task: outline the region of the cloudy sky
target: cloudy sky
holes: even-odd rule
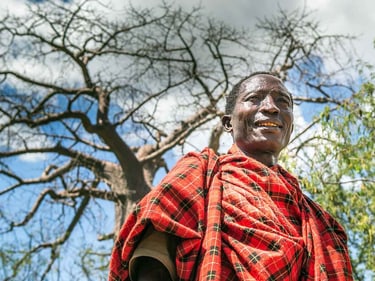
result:
[[[313,12],[313,17],[321,23],[321,28],[328,33],[333,34],[341,34],[358,36],[355,45],[359,55],[365,60],[375,64],[375,52],[374,48],[375,30],[375,1],[373,0],[287,0],[190,0],[175,0],[174,3],[178,3],[187,7],[200,4],[204,7],[211,16],[216,16],[222,19],[241,25],[253,25],[257,18],[261,18],[274,15],[278,11],[280,7],[285,10],[293,10],[304,7],[308,10]],[[160,2],[159,0],[133,0],[133,3],[142,3],[146,5],[154,5]]]
[[[374,15],[375,7],[375,0],[359,0],[355,1],[351,0],[173,0],[165,0],[168,2],[178,4],[188,8],[199,5],[203,7],[204,11],[211,17],[215,17],[236,25],[252,28],[257,20],[266,17],[275,16],[280,8],[290,11],[297,9],[305,8],[313,13],[312,18],[320,22],[320,28],[327,34],[333,34],[354,35],[359,37],[354,42],[357,52],[363,59],[373,65],[375,65],[375,51],[374,47],[375,31],[375,19]],[[20,14],[25,8],[28,0],[0,0],[0,14],[7,12]],[[161,0],[129,0],[136,5],[155,6],[161,3]],[[121,10],[123,4],[127,2],[123,0],[100,0],[100,1],[113,3],[115,7],[118,7],[117,11]],[[77,2],[83,0],[72,0]]]
[[[304,7],[309,11],[313,11],[313,18],[320,22],[320,27],[328,34],[335,34],[354,35],[358,37],[355,43],[356,50],[363,60],[375,65],[375,52],[374,48],[375,30],[375,1],[373,0],[280,0],[176,0],[167,0],[167,2],[177,4],[188,7],[196,6],[200,4],[210,16],[214,16],[229,22],[243,26],[253,26],[257,19],[271,16],[276,14],[280,7],[285,10],[293,10]],[[0,0],[0,15],[6,11],[13,13],[22,13],[22,11],[30,1],[26,0]],[[154,6],[162,2],[159,0],[131,0],[131,2],[137,5]],[[99,0],[105,2],[117,3],[118,6],[122,5],[127,1],[121,0]],[[72,0],[79,2],[80,0]]]
[[[297,9],[305,8],[313,13],[312,18],[320,22],[320,28],[327,34],[334,34],[355,35],[359,37],[354,42],[357,52],[363,59],[371,64],[375,65],[375,51],[374,47],[375,31],[375,19],[374,15],[375,7],[375,0],[359,0],[355,1],[351,0],[165,0],[168,2],[178,4],[188,8],[199,5],[203,7],[204,11],[211,17],[215,17],[236,25],[252,28],[257,20],[266,17],[275,16],[280,8],[290,11]],[[0,0],[0,15],[6,11],[19,14],[25,9],[26,5],[30,1],[24,0]],[[161,3],[161,0],[129,0],[136,5],[155,6]],[[127,2],[123,0],[100,0],[100,1],[113,3],[117,11],[121,10],[123,4]],[[83,0],[71,0],[79,2]],[[299,116],[298,111],[295,115]]]
[[[356,48],[363,59],[375,64],[375,52],[373,47],[373,43],[375,38],[375,1],[373,0],[283,0],[183,0],[177,0],[173,1],[169,0],[168,2],[177,3],[188,7],[194,5],[201,4],[211,16],[216,16],[222,19],[242,25],[252,25],[257,18],[262,18],[266,16],[274,15],[280,7],[287,10],[292,10],[303,7],[314,11],[314,17],[321,23],[321,27],[328,33],[337,33],[355,35],[360,36],[356,43]],[[0,0],[0,11],[4,11],[8,10],[12,12],[20,11],[28,1],[26,0]],[[160,0],[132,0],[134,4],[154,5],[161,2]],[[115,1],[119,3],[126,2],[122,0],[100,0],[103,1]]]

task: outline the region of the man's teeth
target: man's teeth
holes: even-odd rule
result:
[[[264,123],[259,123],[258,126],[261,127],[278,127],[278,125],[274,123],[268,122],[262,122]]]

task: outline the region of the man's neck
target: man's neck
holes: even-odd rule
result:
[[[260,162],[269,167],[276,165],[278,161],[278,156],[277,156],[273,153],[261,152],[263,153],[252,154],[248,154],[246,155]]]

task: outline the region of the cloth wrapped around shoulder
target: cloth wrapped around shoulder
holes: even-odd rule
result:
[[[174,235],[178,241],[175,261],[177,280],[255,280],[259,281],[308,280],[322,281],[327,280],[353,280],[351,266],[346,243],[348,239],[343,229],[328,213],[302,193],[297,181],[294,177],[278,165],[269,168],[242,153],[234,144],[227,154],[219,156],[207,148],[199,153],[192,152],[183,157],[160,183],[141,200],[124,224],[115,243],[110,264],[109,280],[129,280],[129,260],[148,226],[152,225],[155,230]]]

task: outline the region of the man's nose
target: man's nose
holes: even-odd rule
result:
[[[260,111],[262,111],[272,113],[277,113],[280,111],[275,102],[272,96],[271,95],[267,95],[262,101],[260,107]]]

